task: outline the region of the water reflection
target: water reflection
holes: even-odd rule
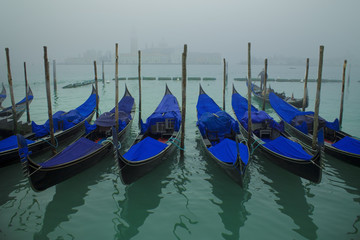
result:
[[[318,227],[314,223],[312,218],[314,207],[310,204],[308,204],[305,197],[306,193],[300,177],[294,175],[271,163],[271,161],[263,157],[257,160],[259,163],[259,172],[271,180],[269,182],[266,178],[262,178],[262,181],[269,186],[277,197],[276,203],[279,205],[279,210],[286,215],[290,217],[299,228],[293,230],[307,239],[317,239],[317,234],[316,234]]]
[[[208,176],[206,180],[211,184],[212,190],[212,194],[218,199],[216,200],[212,199],[211,202],[215,205],[219,207],[222,211],[218,213],[224,225],[224,228],[229,232],[223,232],[222,235],[224,239],[240,239],[240,230],[244,225],[250,213],[246,210],[245,205],[251,198],[251,193],[247,190],[250,176],[250,173],[245,176],[243,189],[231,179],[213,160],[206,157],[205,151],[200,145],[202,144],[200,138],[198,142],[198,146],[202,155],[206,160],[205,172]]]
[[[46,206],[46,211],[43,220],[42,226],[39,232],[34,233],[34,239],[50,239],[46,236],[52,232],[64,222],[69,221],[72,215],[77,213],[77,207],[84,205],[87,194],[90,189],[90,186],[94,185],[101,181],[104,177],[104,172],[109,172],[111,167],[113,163],[110,159],[106,158],[94,167],[87,170],[55,186],[56,191],[51,202]]]
[[[6,167],[0,168],[0,206],[12,201],[13,201],[16,197],[10,194],[13,192],[20,192],[20,188],[24,185],[20,181],[26,182],[22,173],[20,164],[15,164]]]
[[[171,171],[171,166],[174,162],[176,156],[172,156],[160,165],[151,173],[146,175],[130,185],[126,186],[123,200],[118,200],[118,210],[115,214],[120,216],[113,220],[115,227],[116,234],[114,238],[117,239],[130,239],[139,233],[139,229],[144,223],[147,218],[152,212],[152,210],[158,207],[162,198],[162,189],[168,185],[169,181],[167,178]],[[118,194],[114,193],[113,197]],[[117,182],[120,181],[119,177]]]

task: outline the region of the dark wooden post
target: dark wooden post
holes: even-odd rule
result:
[[[304,95],[303,100],[302,111],[305,111],[305,108],[308,96],[307,95],[307,91],[308,93],[307,88],[308,77],[309,63],[309,58],[307,58],[306,63],[306,67],[305,78],[304,82],[305,80],[304,87]]]
[[[27,119],[27,123],[30,123],[31,122],[30,118],[30,114],[28,98],[28,87],[29,89],[27,77],[26,62],[24,62],[24,70],[25,84],[26,100],[26,105]]]
[[[49,65],[47,53],[47,48],[48,47],[44,46],[44,58],[45,76],[46,89],[48,108],[48,115],[49,119],[50,135],[52,147],[52,150],[53,154],[56,154],[55,143],[54,132],[54,128],[52,112],[51,97],[50,88],[50,84]]]
[[[94,63],[94,71],[95,79],[96,95],[96,120],[99,116],[99,102],[98,87],[97,69],[97,65],[95,60]]]
[[[223,69],[223,111],[225,111],[225,96],[226,80],[226,61],[224,57],[223,62],[224,66],[223,67],[224,71]]]
[[[58,91],[57,90],[57,86],[56,75],[56,62],[57,61],[53,60],[53,74],[54,88],[54,92]]]
[[[11,69],[10,65],[9,48],[5,48],[6,54],[7,63],[8,79],[9,86],[10,90],[10,94],[12,106],[13,124],[14,134],[18,133],[17,132],[17,124],[16,109],[16,105],[15,101],[13,88],[12,81]]]
[[[181,108],[182,112],[181,133],[181,143],[180,145],[181,149],[184,149],[185,134],[185,130],[186,110],[186,86],[187,80],[186,82],[187,76],[186,67],[187,49],[187,44],[184,45],[184,50],[182,56],[182,110]],[[183,152],[185,151],[181,151],[182,156],[183,154]]]
[[[266,57],[265,62],[265,66],[264,70],[265,72],[263,87],[263,103],[262,110],[265,111],[266,99],[267,98],[269,98],[265,96],[267,96],[267,90],[266,86],[267,80],[267,70],[268,60]]]
[[[105,80],[104,67],[104,61],[102,61],[102,78],[103,84],[105,84]]]
[[[248,144],[250,147],[251,141],[252,129],[251,112],[251,75],[251,44],[249,41],[248,46]]]
[[[138,125],[141,130],[141,113],[142,109],[141,106],[142,108],[141,95],[142,90],[141,87],[141,52],[139,49],[138,54],[138,75],[139,91],[139,121]]]
[[[343,110],[344,98],[345,82],[345,77],[347,62],[347,60],[344,60],[343,70],[342,81],[342,88],[341,97],[340,112],[339,123],[341,129],[343,117]]]
[[[322,76],[323,58],[324,46],[321,45],[320,48],[319,61],[318,72],[317,87],[316,98],[314,115],[313,134],[312,144],[312,148],[316,150],[318,131],[318,120],[319,112],[320,98],[321,86]]]
[[[119,116],[118,105],[119,98],[118,93],[118,59],[118,43],[116,43],[115,50],[116,53],[115,54],[116,57],[115,62],[115,115],[116,133],[120,132],[119,131],[119,124],[118,120]]]

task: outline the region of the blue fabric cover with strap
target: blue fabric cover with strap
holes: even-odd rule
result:
[[[206,94],[200,94],[198,98],[198,101],[196,106],[197,112],[197,119],[200,119],[203,114],[207,112],[212,113],[216,113],[222,110],[221,109],[217,104],[216,104],[212,98],[211,98]]]
[[[177,131],[180,129],[181,120],[181,116],[180,109],[178,103],[178,102],[175,96],[171,94],[165,94],[163,98],[158,106],[154,112],[147,118],[146,123],[142,123],[142,126],[141,133],[145,133],[151,126],[156,125],[157,122],[165,122],[165,119],[173,119],[175,120],[174,125],[174,130]]]
[[[128,152],[127,152],[122,156],[129,161],[139,161],[147,159],[154,156],[158,154],[165,149],[168,145],[159,141],[156,140],[150,137],[147,137],[131,147]]]
[[[67,147],[60,153],[56,155],[52,158],[45,162],[40,164],[43,168],[56,166],[60,164],[68,163],[93,152],[102,147],[101,146],[101,145],[90,140],[85,138],[80,138],[80,139],[73,143]]]
[[[307,153],[302,147],[300,144],[290,140],[282,136],[280,136],[274,140],[268,142],[263,145],[265,147],[281,155],[283,155],[292,158],[302,160],[309,160],[313,157]]]
[[[18,148],[18,144],[16,135],[13,135],[9,137],[0,141],[0,152],[13,149]],[[34,143],[34,141],[26,139],[26,143],[29,144]]]
[[[307,135],[309,129],[308,129],[311,125],[313,121],[313,117],[314,113],[313,111],[309,111],[303,112],[294,107],[277,96],[273,93],[270,93],[269,97],[271,106],[282,119]],[[319,122],[323,122],[327,127],[337,131],[340,129],[338,120],[336,119],[332,122],[328,122],[319,116]],[[304,116],[306,115],[311,117]]]
[[[87,117],[94,111],[96,104],[96,94],[91,94],[89,98],[81,105],[75,109],[70,111],[66,113],[63,111],[59,111],[54,114],[53,115],[54,132],[61,130],[66,130],[74,126],[82,121]],[[32,130],[36,137],[41,137],[46,136],[50,133],[49,120],[47,120],[43,125],[39,125],[32,121]]]
[[[360,141],[351,137],[347,136],[337,142],[331,145],[334,147],[343,151],[344,151],[356,154],[360,154]]]
[[[237,151],[236,142],[230,139],[226,138],[224,140],[214,146],[210,147],[209,150],[217,159],[226,163],[230,163],[235,164],[237,156]],[[247,147],[247,146],[241,143],[238,143],[240,155],[240,157],[242,161],[247,166],[249,155]]]
[[[203,113],[197,124],[202,135],[203,136],[207,135],[207,131],[214,132],[216,132],[220,140],[224,138],[226,134],[231,134],[232,131],[238,133],[239,133],[239,126],[236,120],[232,118],[229,114],[223,111],[218,111],[220,112],[213,113],[207,112]]]

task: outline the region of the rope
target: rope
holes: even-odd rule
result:
[[[262,140],[260,139],[258,140],[255,140],[251,145],[251,150],[252,148],[251,155],[252,155],[257,148],[262,144],[258,142],[260,141],[259,140]],[[254,146],[252,146],[256,143],[258,143],[258,144],[254,149]]]
[[[50,142],[47,140],[43,138],[38,139],[47,143],[54,148],[57,148],[58,146],[58,141],[56,137],[54,135],[55,142],[56,140],[56,145],[55,146]]]
[[[174,140],[179,141],[177,142],[181,143],[180,140],[179,140],[176,138],[170,137],[168,141],[165,143],[169,143],[168,142],[174,145],[179,149],[183,151],[185,151],[185,148],[181,148],[180,146],[175,143],[176,142],[172,140]]]

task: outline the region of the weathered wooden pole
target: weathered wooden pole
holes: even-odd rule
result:
[[[225,96],[226,80],[226,61],[224,57],[223,62],[224,66],[222,67],[224,68],[223,73],[223,111],[225,111]]]
[[[339,123],[341,129],[343,117],[343,110],[344,98],[345,82],[345,77],[347,62],[347,60],[344,60],[343,70],[342,81],[342,90],[341,97],[340,112]]]
[[[248,144],[250,147],[251,141],[252,128],[251,113],[251,44],[249,41],[248,46]]]
[[[187,44],[184,45],[184,50],[182,54],[182,110],[181,108],[182,113],[181,132],[181,142],[180,146],[182,150],[184,150],[185,133],[185,129],[186,111],[186,93],[187,73],[186,68],[187,48]],[[181,151],[181,155],[185,154],[183,153],[184,151]]]
[[[31,122],[30,117],[30,112],[28,98],[28,87],[29,89],[27,77],[26,62],[24,62],[24,70],[25,84],[26,100],[26,105],[27,119],[27,123],[30,123]]]
[[[51,97],[50,86],[50,82],[49,65],[47,53],[47,48],[48,47],[44,46],[44,58],[45,76],[46,89],[48,108],[48,115],[49,119],[50,135],[52,147],[52,150],[53,154],[56,154],[55,143],[54,132],[54,128],[52,112]]]
[[[118,43],[116,43],[115,50],[116,54],[115,52],[116,59],[115,57],[115,119],[116,133],[120,132],[119,131],[119,124],[118,120],[119,116],[118,105],[119,98],[118,93],[118,59]]]
[[[318,71],[317,88],[315,105],[314,118],[313,131],[312,148],[316,150],[318,131],[318,121],[319,111],[320,99],[321,85],[322,77],[323,57],[324,47],[322,44],[320,47],[319,62]]]
[[[10,90],[10,94],[12,106],[13,124],[14,134],[18,133],[17,132],[17,124],[16,109],[16,105],[15,101],[13,88],[12,81],[11,67],[10,66],[9,48],[5,48],[6,54],[7,63],[8,79],[9,86]]]
[[[56,62],[57,61],[53,60],[53,76],[54,88],[54,92],[58,91],[57,90],[57,86],[56,73]]]
[[[142,92],[141,85],[141,52],[139,49],[138,54],[138,75],[139,91],[139,121],[138,125],[141,130],[141,113],[142,109],[141,106],[142,108],[141,93]]]
[[[105,80],[104,67],[104,61],[102,61],[102,78],[103,84],[105,84]]]
[[[307,58],[306,61],[306,69],[304,83],[304,94],[303,98],[302,111],[305,111],[305,108],[307,101],[308,96],[307,95],[308,92],[307,87],[308,78],[309,62],[309,58]]]
[[[267,95],[267,90],[266,86],[267,80],[267,71],[268,59],[266,58],[264,63],[265,65],[264,71],[265,71],[263,87],[263,103],[262,110],[265,111],[266,99],[268,98]]]
[[[96,120],[99,116],[99,102],[98,87],[97,69],[97,65],[95,60],[94,63],[94,70],[95,80],[96,96]]]

